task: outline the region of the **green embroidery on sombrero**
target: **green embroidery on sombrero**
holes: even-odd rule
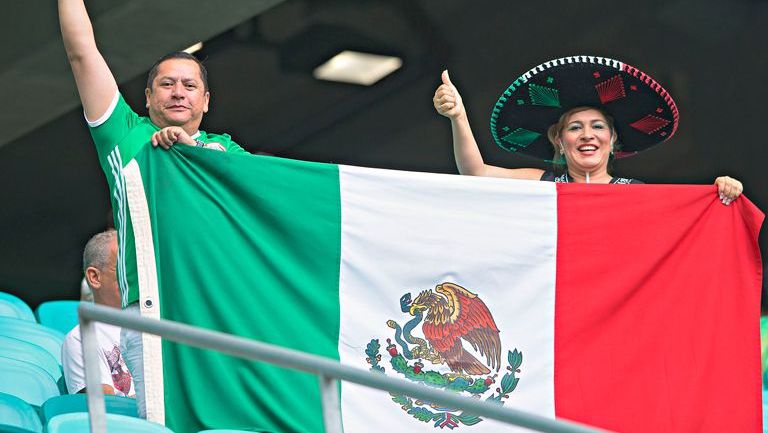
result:
[[[559,99],[559,91],[556,89],[543,86],[531,83],[528,87],[532,105],[536,105],[554,107],[561,107]]]
[[[497,122],[502,111],[509,99],[520,85],[525,82],[521,77],[510,84],[497,101],[492,109],[490,124],[491,128],[491,132],[493,139],[498,145],[506,150],[514,151],[507,148],[498,137],[499,133],[497,129]],[[520,101],[525,102],[518,99],[516,102],[520,105]]]
[[[506,150],[513,152],[526,147],[538,138],[542,134],[522,128],[518,128],[500,138],[501,139],[500,146]]]

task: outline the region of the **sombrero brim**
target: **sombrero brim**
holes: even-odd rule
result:
[[[668,139],[677,131],[679,116],[676,104],[666,90],[648,75],[634,67],[613,59],[593,56],[572,56],[546,62],[528,71],[513,82],[503,93],[495,105],[491,115],[491,132],[496,143],[505,150],[519,153],[550,161],[553,155],[552,146],[547,138],[547,130],[567,110],[580,106],[600,107],[613,117],[621,150],[615,157],[630,156]]]

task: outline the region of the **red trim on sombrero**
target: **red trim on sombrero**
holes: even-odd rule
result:
[[[672,113],[673,119],[673,129],[669,135],[672,136],[676,131],[679,121],[679,111],[674,101],[664,88],[655,80],[637,68],[627,64],[623,64],[623,71],[630,74],[649,85],[649,87],[662,97],[669,107]]]

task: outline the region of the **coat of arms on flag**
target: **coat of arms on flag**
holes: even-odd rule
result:
[[[394,337],[386,339],[386,349],[391,367],[401,377],[433,387],[502,404],[516,388],[519,380],[516,376],[522,363],[522,353],[516,349],[508,352],[506,370],[497,385],[498,373],[502,365],[500,332],[489,309],[478,295],[455,283],[446,282],[436,286],[434,290],[424,290],[413,301],[410,292],[400,298],[401,311],[413,317],[401,326],[396,320],[389,319],[386,324],[395,331]],[[481,422],[483,418],[454,409],[430,403],[399,394],[393,394],[391,399],[416,420],[434,423],[434,427],[454,429],[461,424],[471,426]],[[387,367],[381,366],[380,339],[373,339],[366,345],[365,354],[371,371],[385,373]],[[424,338],[412,335],[420,326]]]

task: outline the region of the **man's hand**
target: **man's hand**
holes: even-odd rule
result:
[[[437,89],[433,98],[434,109],[441,115],[454,119],[464,114],[464,108],[461,96],[456,88],[451,82],[447,70],[444,70],[441,76],[442,83]]]
[[[171,126],[162,129],[154,133],[151,138],[151,144],[155,147],[159,146],[167,150],[176,143],[187,144],[185,145],[195,146],[196,144],[195,140],[190,137],[181,127],[175,126]]]
[[[723,176],[716,178],[714,184],[718,186],[718,192],[720,200],[724,205],[728,205],[741,195],[743,187],[741,182],[728,176]]]

